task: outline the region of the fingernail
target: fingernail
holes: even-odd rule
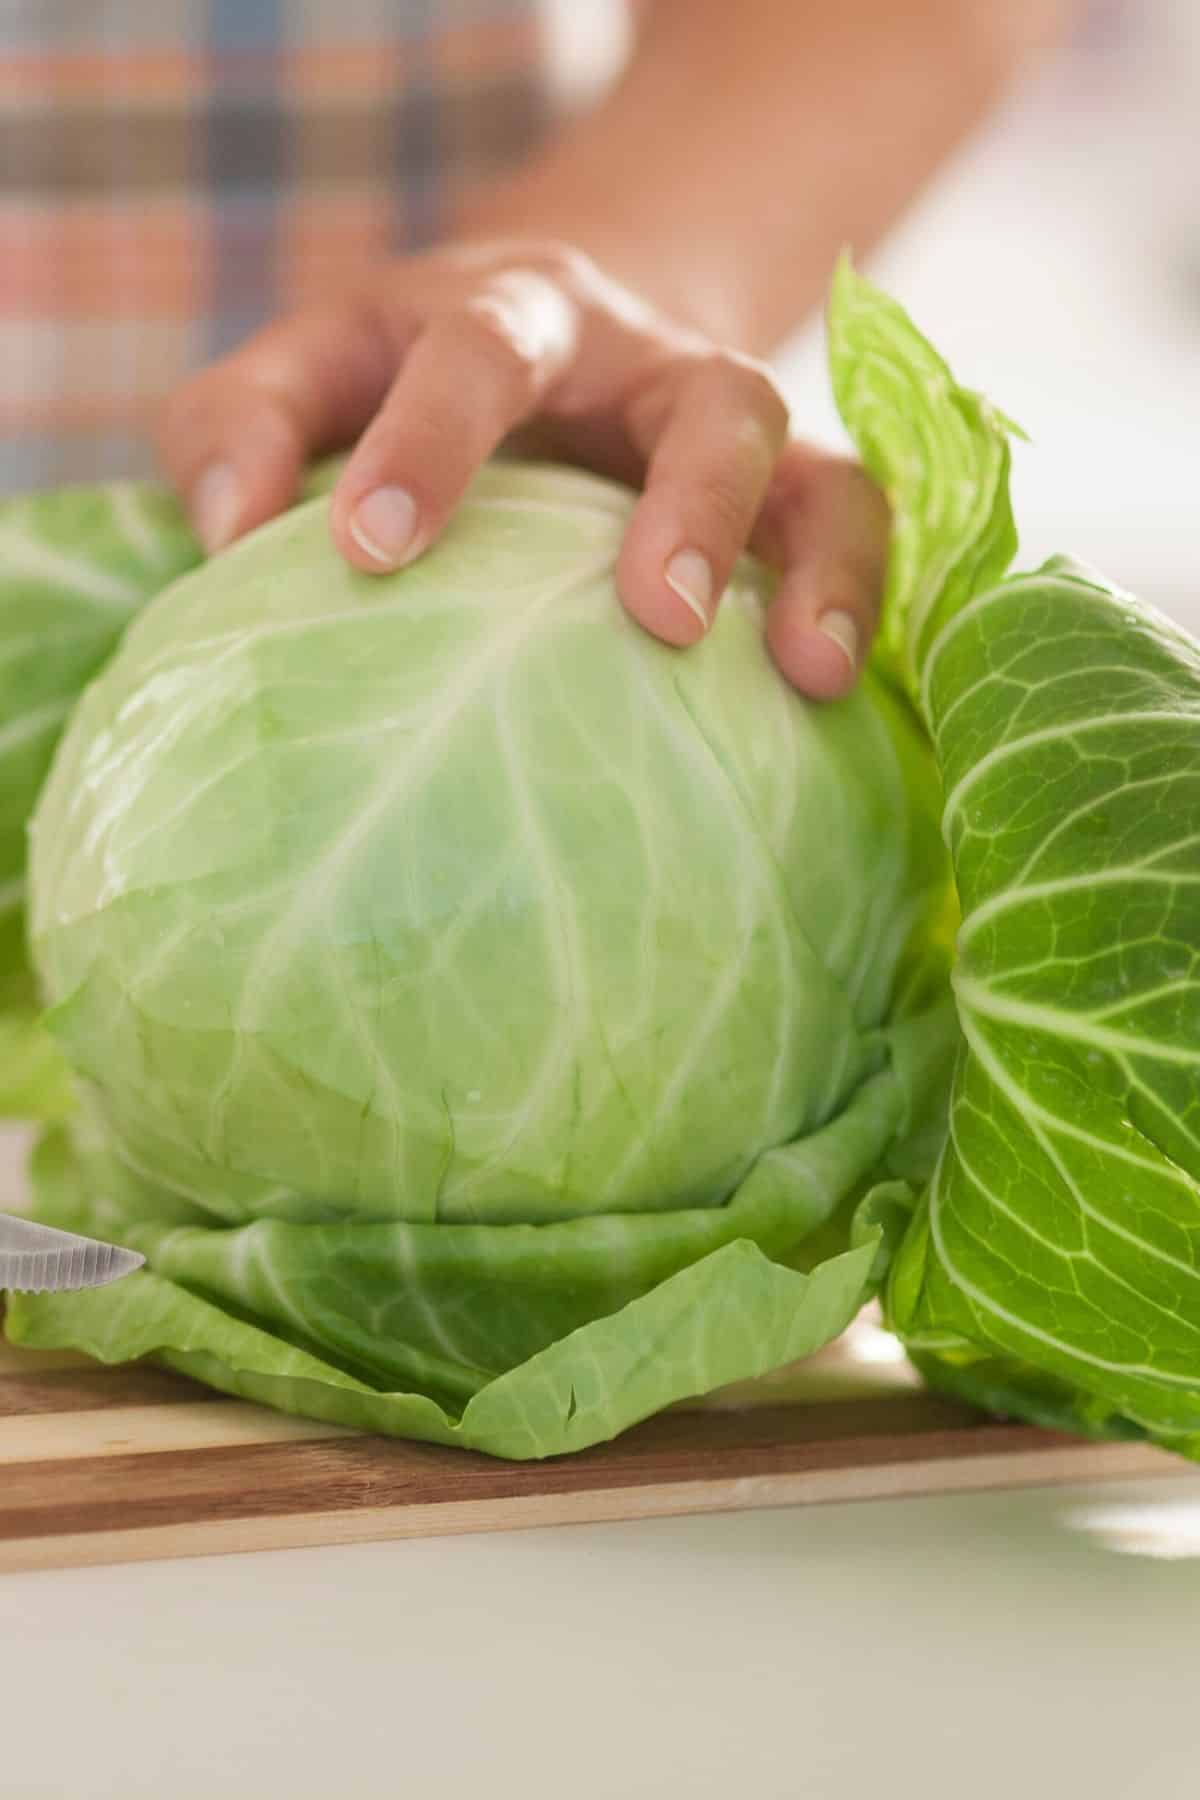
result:
[[[698,618],[706,631],[711,626],[713,610],[713,579],[710,565],[704,554],[692,549],[684,549],[673,554],[665,566],[664,575],[667,584]]]
[[[190,512],[194,527],[207,553],[213,554],[227,545],[234,536],[242,502],[240,488],[234,469],[228,463],[216,463],[205,469],[192,490]]]
[[[414,541],[417,513],[415,501],[406,490],[393,486],[377,488],[359,502],[350,518],[348,528],[350,536],[363,551],[383,567],[394,568],[406,560]]]
[[[859,628],[854,616],[841,610],[829,610],[817,620],[817,629],[833,641],[842,650],[853,669],[857,668],[859,644]]]

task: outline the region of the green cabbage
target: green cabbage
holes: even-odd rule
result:
[[[1006,422],[963,388],[895,306],[843,266],[829,312],[838,405],[896,521],[883,628],[872,668],[849,700],[817,708],[786,689],[763,648],[767,576],[744,562],[706,643],[681,656],[641,634],[615,603],[612,574],[631,497],[596,477],[514,464],[485,469],[440,544],[396,577],[362,578],[336,558],[318,498],[174,583],[143,612],[72,714],[32,826],[29,938],[51,1029],[77,1083],[71,1117],[44,1136],[33,1169],[41,1216],[141,1248],[148,1268],[107,1290],[10,1301],[9,1335],[117,1360],[151,1353],[221,1388],[311,1415],[525,1458],[583,1447],[670,1403],[802,1357],[839,1332],[881,1284],[889,1318],[931,1380],[1029,1416],[1200,1447],[1200,651],[1165,622],[1070,563],[1005,580],[1014,549]],[[58,672],[41,757],[112,631],[89,665]],[[32,523],[8,525],[33,565],[61,556]],[[0,755],[28,716],[20,688],[0,716]],[[73,562],[109,571],[82,524]]]
[[[157,592],[200,561],[202,552],[174,495],[149,483],[116,482],[15,496],[0,502],[0,1116],[45,1117],[61,1110],[66,1075],[49,1039],[36,1033],[36,990],[25,951],[26,830],[59,738],[84,685],[107,663],[131,620]],[[326,491],[337,465],[331,462],[314,467],[305,484],[305,496]]]
[[[25,831],[57,741],[83,686],[109,659],[128,623],[149,598],[200,557],[176,501],[147,485],[113,484],[107,487],[22,496],[0,505],[0,1008],[7,1017],[0,1025],[0,1110],[21,1114],[32,1103],[30,1072],[21,1053],[28,1043],[36,1007],[34,987],[24,953]],[[61,1087],[59,1071],[47,1075],[46,1100],[52,1105]],[[43,1070],[54,1068],[47,1045],[37,1050]],[[14,1021],[22,1016],[19,1047]]]

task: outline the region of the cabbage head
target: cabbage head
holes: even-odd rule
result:
[[[836,1114],[882,1060],[881,1038],[905,949],[947,882],[929,752],[910,713],[873,678],[843,706],[807,706],[779,680],[764,649],[762,572],[739,571],[708,641],[685,657],[649,639],[616,604],[613,573],[632,496],[591,476],[501,464],[484,472],[441,541],[409,571],[384,581],[352,571],[332,547],[323,500],[300,507],[171,588],[146,611],[77,711],[38,811],[33,834],[32,940],[54,1031],[113,1138],[138,1167],[219,1217],[501,1223],[721,1207],[766,1151],[811,1133]]]

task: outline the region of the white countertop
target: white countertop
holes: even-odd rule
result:
[[[1130,1488],[885,1502],[14,1576],[0,1580],[0,1787],[10,1800],[392,1800],[396,1797],[603,1800],[863,1800],[873,1792],[910,1800],[1189,1800],[1196,1791],[1195,1663],[1200,1602],[1200,1562],[1115,1554],[1096,1533],[1104,1515],[1121,1506],[1127,1531],[1176,1526],[1200,1546],[1200,1478]]]
[[[935,1800],[1089,1795],[1089,1800],[1180,1800],[1197,1792],[1196,1650],[1200,1635],[1200,1471],[1175,1483],[862,1504],[0,1578],[0,1789],[8,1800],[392,1799],[396,1794],[621,1800],[747,1795],[752,1800],[856,1800],[873,1792]],[[1015,109],[951,174],[877,267],[967,376],[1023,422],[1043,447],[1020,456],[1019,495],[1029,557],[1066,547],[1090,557],[1200,629],[1196,424],[1200,416],[1200,302],[1182,274],[1192,253],[1200,267],[1200,217],[1176,219],[1169,109],[1103,94],[1090,126],[1050,96]],[[786,361],[800,423],[830,428],[823,375],[811,340]]]

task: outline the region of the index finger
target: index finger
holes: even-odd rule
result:
[[[284,509],[292,501],[302,469],[312,455],[350,442],[365,427],[386,391],[402,347],[397,326],[367,304],[350,301],[271,324],[228,357],[191,378],[171,396],[163,412],[157,441],[161,460],[184,501],[198,536],[210,553]]]

